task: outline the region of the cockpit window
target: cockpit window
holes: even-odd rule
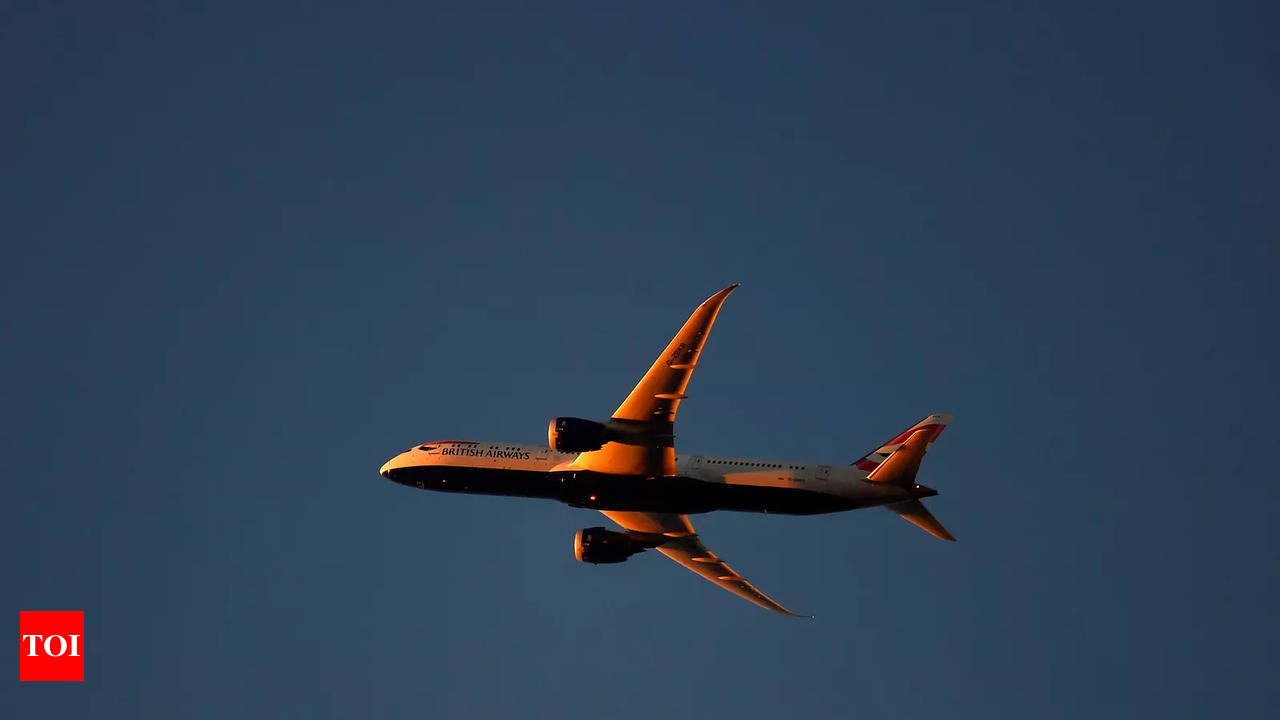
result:
[[[416,449],[423,451],[430,451],[435,449],[435,447],[430,445],[425,444],[420,446]]]

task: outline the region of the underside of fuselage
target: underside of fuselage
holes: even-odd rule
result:
[[[396,468],[386,471],[389,479],[406,486],[447,492],[552,499],[576,507],[604,510],[618,510],[689,514],[722,510],[803,515],[829,513],[855,509],[863,506],[848,498],[805,489],[709,482],[681,476],[653,478],[579,471],[554,471],[550,472],[434,465]]]

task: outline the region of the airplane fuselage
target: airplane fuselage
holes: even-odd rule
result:
[[[747,459],[694,455],[677,455],[675,475],[663,477],[601,473],[573,466],[578,454],[559,453],[544,446],[474,441],[444,441],[421,445],[392,458],[380,471],[385,477],[407,486],[439,491],[552,499],[581,508],[687,514],[723,510],[804,515],[828,513],[886,504],[935,494],[926,488],[905,488],[865,481],[868,473],[855,467],[764,459]]]

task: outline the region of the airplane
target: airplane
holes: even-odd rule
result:
[[[574,557],[585,564],[618,563],[651,548],[713,583],[761,607],[782,614],[800,617],[757,589],[704,545],[688,515],[723,510],[802,515],[837,512],[875,506],[885,507],[939,539],[956,540],[920,501],[938,492],[915,482],[923,455],[953,418],[950,414],[931,414],[846,467],[816,462],[736,458],[706,455],[676,455],[674,422],[712,326],[726,298],[739,286],[733,283],[700,304],[610,418],[602,421],[560,416],[549,421],[547,446],[498,442],[447,440],[425,443],[397,455],[381,466],[380,475],[397,483],[424,490],[551,499],[576,507],[598,510],[622,529],[594,527],[578,530],[574,537]]]

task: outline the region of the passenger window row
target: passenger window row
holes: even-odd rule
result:
[[[732,465],[750,467],[773,468],[784,468],[782,464],[763,463],[753,462],[744,462],[728,460],[708,459],[708,464],[717,464]],[[786,468],[796,470],[804,470],[805,466],[790,465]]]

